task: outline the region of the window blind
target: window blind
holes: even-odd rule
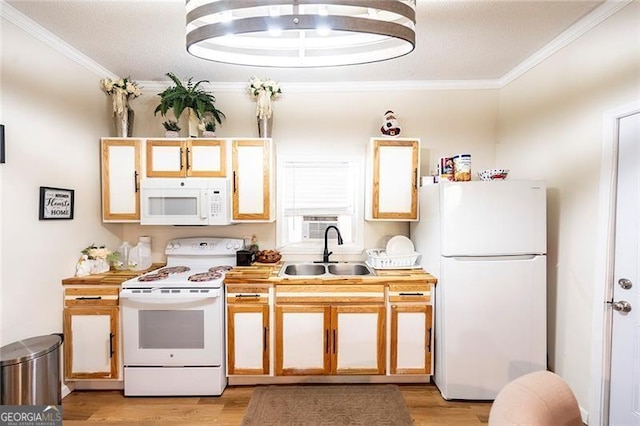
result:
[[[353,174],[353,169],[349,161],[293,162],[284,163],[285,184],[284,189],[284,216],[321,215],[330,215],[353,214],[354,210],[355,190],[355,180]]]

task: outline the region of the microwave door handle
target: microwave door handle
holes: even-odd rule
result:
[[[205,219],[207,219],[208,201],[208,195],[207,191],[203,191],[202,198],[201,196],[200,211],[200,218],[204,220]]]

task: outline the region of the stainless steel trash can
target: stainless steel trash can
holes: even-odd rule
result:
[[[60,347],[62,343],[62,336],[55,334],[35,337],[15,342],[0,348],[0,405],[61,405],[60,352]]]

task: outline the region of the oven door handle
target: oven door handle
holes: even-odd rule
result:
[[[129,301],[141,303],[151,303],[165,304],[169,302],[187,303],[194,302],[203,301],[203,300],[219,298],[221,296],[217,294],[205,295],[197,295],[165,294],[157,294],[145,296],[122,295],[121,293],[120,298]]]
[[[142,305],[148,305],[155,304],[159,305],[174,304],[186,304],[193,303],[202,302],[208,299],[214,299],[213,297],[191,298],[175,298],[171,299],[168,297],[157,297],[137,298],[122,298],[124,299],[123,303],[130,302],[134,303],[138,303]]]

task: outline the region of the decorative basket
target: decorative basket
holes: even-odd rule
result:
[[[366,249],[367,258],[366,263],[370,266],[376,269],[395,269],[412,268],[416,266],[416,263],[421,253],[414,252],[410,254],[404,255],[388,256],[385,249]]]
[[[280,260],[282,256],[278,251],[274,250],[263,250],[257,252],[255,256],[255,261],[261,263],[276,263]]]

